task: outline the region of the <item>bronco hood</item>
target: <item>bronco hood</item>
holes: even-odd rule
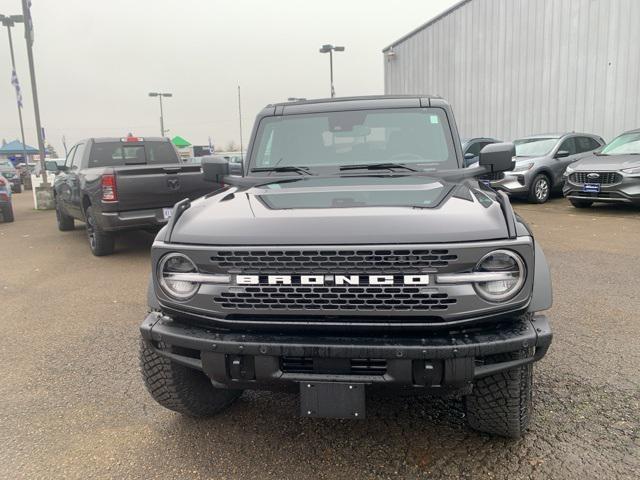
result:
[[[597,155],[593,154],[578,161],[572,164],[570,167],[577,171],[616,171],[640,166],[640,155]]]
[[[398,243],[430,243],[476,241],[508,238],[508,232],[502,209],[491,193],[485,193],[476,188],[478,184],[461,185],[449,183],[436,177],[409,176],[382,176],[306,177],[247,188],[232,187],[214,195],[196,200],[177,220],[170,238],[171,243],[225,245],[314,245]]]

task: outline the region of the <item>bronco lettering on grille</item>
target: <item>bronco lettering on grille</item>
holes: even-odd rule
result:
[[[359,275],[236,275],[236,284],[241,285],[424,285],[429,285],[429,275],[371,275],[367,276]]]

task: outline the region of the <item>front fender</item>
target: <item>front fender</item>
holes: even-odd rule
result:
[[[535,242],[534,282],[531,301],[528,310],[530,312],[537,312],[549,309],[553,305],[552,284],[551,273],[544,253],[539,244]]]
[[[160,305],[156,296],[155,293],[153,282],[152,274],[149,274],[149,280],[147,290],[147,303],[150,310],[160,310]]]

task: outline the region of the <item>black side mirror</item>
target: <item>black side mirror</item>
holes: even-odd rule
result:
[[[492,172],[501,172],[510,171],[515,168],[515,162],[512,157],[515,157],[515,148],[514,144],[505,142],[506,143],[495,143],[487,145],[480,151],[479,158],[479,166],[489,167]]]
[[[565,150],[560,150],[556,153],[555,158],[565,158],[569,156],[570,156],[570,152]]]
[[[45,170],[49,172],[53,172],[56,173],[59,171],[63,171],[64,167],[59,166],[56,161],[54,161],[48,160],[50,161],[45,161]]]
[[[204,180],[208,182],[221,183],[224,177],[229,175],[229,161],[221,157],[213,156],[206,156],[202,158],[202,171]]]

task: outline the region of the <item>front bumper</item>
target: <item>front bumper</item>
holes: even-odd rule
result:
[[[387,384],[391,386],[444,387],[461,388],[468,387],[474,379],[540,360],[546,353],[551,343],[552,335],[547,318],[541,314],[483,327],[428,333],[418,336],[331,336],[295,334],[250,334],[219,332],[177,322],[159,312],[150,312],[140,327],[143,340],[151,345],[158,354],[187,367],[203,371],[217,388],[269,389],[278,385],[309,381],[320,382],[357,382],[365,384]],[[496,361],[489,356],[514,352],[527,352],[526,356],[513,360]]]
[[[168,219],[164,219],[162,207],[154,209],[150,209],[119,212],[102,212],[99,216],[98,220],[102,230],[107,231],[130,230],[150,228],[158,229],[166,225]]]
[[[506,172],[503,179],[491,181],[490,184],[492,188],[503,191],[508,194],[513,195],[522,195],[528,193],[529,189],[529,180],[527,172],[517,173]]]
[[[600,192],[583,192],[583,184],[579,183],[575,183],[570,180],[570,176],[566,176],[563,191],[564,196],[570,199],[579,200],[610,203],[623,203],[640,205],[640,177],[635,177],[623,176],[620,182],[613,184],[606,184],[600,185]]]

